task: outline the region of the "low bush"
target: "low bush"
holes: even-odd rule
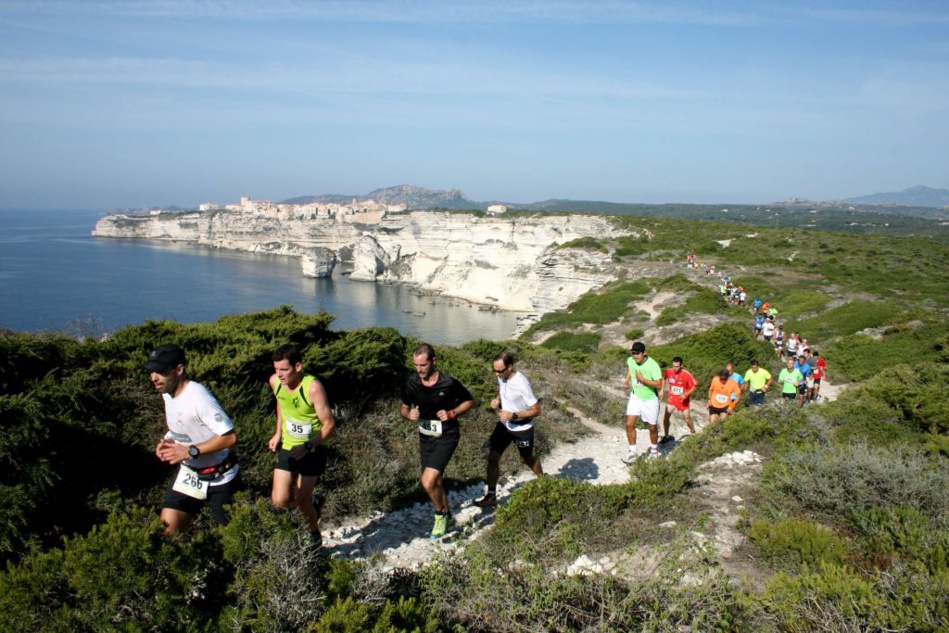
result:
[[[823,411],[824,418],[838,427],[837,436],[840,442],[864,441],[884,446],[904,446],[915,447],[935,453],[949,454],[949,403],[944,396],[946,384],[949,384],[949,364],[925,362],[908,365],[889,366],[886,371],[849,390],[837,401],[829,404]]]
[[[825,311],[803,320],[786,320],[785,330],[804,333],[805,337],[811,340],[826,340],[860,331],[869,328],[880,327],[906,310],[892,301],[852,301]]]
[[[905,507],[886,508],[854,512],[851,523],[861,539],[860,547],[865,570],[886,569],[900,562],[923,565],[928,574],[944,574],[949,572],[949,528],[936,526],[928,516],[916,509]]]
[[[94,528],[88,535],[66,540],[64,548],[30,556],[0,574],[0,606],[7,631],[118,630],[155,630],[200,631],[208,628],[224,601],[227,581],[220,564],[220,549],[207,531],[199,530],[188,538],[170,539],[163,536],[163,526],[152,511],[136,510],[111,514],[105,523]]]
[[[901,566],[890,570],[889,574],[863,576],[844,566],[822,562],[815,570],[798,575],[780,573],[769,582],[766,588],[756,599],[761,626],[783,631],[931,631],[944,630],[949,613],[949,603],[945,600],[949,587],[949,574],[929,574],[911,566]]]
[[[615,321],[627,314],[633,301],[638,297],[649,292],[650,287],[646,282],[639,280],[634,282],[622,281],[610,283],[599,290],[589,292],[573,303],[565,311],[545,314],[538,322],[533,324],[520,336],[521,340],[529,340],[539,330],[573,327],[585,324],[603,324]]]
[[[748,531],[748,536],[757,548],[758,556],[773,567],[790,571],[796,571],[805,566],[815,568],[821,563],[843,564],[848,550],[846,542],[827,528],[809,521],[794,519],[785,519],[777,522],[763,521],[753,521]]]
[[[829,521],[852,520],[855,516],[872,509],[885,510],[894,507],[910,507],[929,515],[937,526],[945,526],[949,520],[949,463],[939,458],[931,458],[918,451],[874,448],[862,443],[799,447],[791,447],[774,456],[765,466],[765,479],[774,492],[791,496],[812,512],[818,512]]]
[[[577,352],[590,354],[596,352],[602,338],[600,334],[593,332],[576,333],[568,332],[558,332],[544,341],[540,346],[546,349],[560,350],[566,352]]]
[[[846,336],[829,346],[822,354],[827,360],[830,378],[837,382],[844,380],[865,380],[895,365],[904,364],[915,365],[922,362],[945,364],[949,361],[947,354],[949,347],[949,321],[927,323],[913,328],[895,328],[884,330],[878,338],[860,333]]]
[[[590,249],[605,253],[609,251],[600,239],[590,236],[585,236],[567,242],[557,247],[559,249],[567,249],[571,248],[576,249]]]
[[[553,568],[512,560],[500,562],[488,556],[486,548],[473,545],[464,554],[443,559],[439,564],[426,567],[421,574],[423,595],[437,610],[444,623],[466,631],[643,631],[652,632],[682,630],[723,631],[752,631],[752,612],[739,587],[726,574],[695,563],[681,552],[671,551],[664,556],[660,568],[648,579],[642,582],[628,581],[605,574],[571,576],[564,573],[565,564]]]

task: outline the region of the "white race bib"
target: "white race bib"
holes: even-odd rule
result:
[[[313,430],[313,424],[308,421],[303,421],[288,419],[285,422],[287,432],[292,438],[307,440],[311,437]]]
[[[438,420],[424,420],[420,419],[418,422],[418,428],[420,433],[434,437],[440,437],[442,434],[442,422]]]
[[[674,395],[680,395],[684,393],[684,388],[680,386],[675,386],[671,387],[670,392]]]
[[[729,398],[728,399],[728,395],[724,394],[716,394],[715,397],[716,402],[723,404],[727,403]]]
[[[207,497],[207,490],[209,486],[209,482],[200,480],[196,471],[183,464],[181,464],[177,477],[173,486],[173,490],[199,500],[205,500]]]

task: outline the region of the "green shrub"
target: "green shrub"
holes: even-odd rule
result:
[[[568,332],[558,332],[545,340],[540,346],[547,349],[553,349],[568,352],[592,353],[596,351],[601,341],[601,334],[593,332],[576,333]]]
[[[562,572],[566,563],[553,568],[545,565],[533,565],[517,559],[498,561],[476,542],[461,555],[446,558],[422,570],[420,578],[424,596],[438,612],[445,623],[466,631],[665,631],[686,630],[719,631],[751,631],[751,613],[736,583],[721,571],[710,569],[677,551],[671,551],[664,556],[659,568],[644,582],[633,582],[605,574],[570,576]]]
[[[105,630],[161,630],[192,631],[205,630],[222,604],[226,581],[219,564],[220,551],[206,532],[199,531],[189,538],[169,540],[163,534],[163,527],[153,512],[138,510],[129,513],[115,513],[85,536],[67,540],[64,549],[32,556],[0,573],[0,607],[3,611],[6,631]]]
[[[848,551],[847,544],[829,529],[809,521],[794,519],[785,519],[777,522],[763,521],[753,521],[748,531],[748,536],[757,547],[759,555],[771,565],[782,569],[796,570],[804,566],[815,568],[821,563],[843,564]]]
[[[861,543],[862,555],[869,569],[887,568],[899,561],[910,563],[921,563],[928,574],[944,574],[949,572],[949,528],[936,526],[928,516],[916,509],[905,507],[895,507],[884,509],[872,509],[853,512],[852,525],[863,539]]]
[[[838,401],[829,404],[824,411],[826,419],[839,427],[838,438],[842,441],[859,441],[864,440],[883,445],[914,446],[939,453],[945,444],[938,442],[949,436],[949,401],[944,397],[945,385],[949,383],[949,364],[923,362],[912,366],[904,365],[889,366],[886,371],[844,393]]]
[[[769,581],[767,587],[758,598],[764,612],[764,619],[778,630],[795,631],[858,631],[869,630],[872,614],[883,607],[882,597],[874,591],[873,583],[862,578],[842,566],[822,563],[814,572],[798,575],[780,573]]]
[[[802,320],[790,320],[785,323],[785,330],[802,332],[810,340],[826,340],[836,337],[883,325],[906,310],[891,300],[879,301],[853,301],[822,312],[815,316]]]
[[[567,249],[571,248],[576,249],[590,249],[605,253],[609,251],[600,239],[590,236],[585,236],[567,242],[557,247],[558,249]]]
[[[415,633],[432,633],[443,630],[434,614],[415,598],[400,597],[394,601],[388,601],[380,605],[368,604],[357,601],[351,597],[338,600],[327,609],[318,622],[310,626],[307,630],[313,633],[397,633],[408,631]]]
[[[943,459],[928,457],[919,451],[874,448],[862,443],[853,444],[792,447],[773,457],[765,467],[766,479],[776,492],[789,495],[799,501],[807,509],[821,513],[830,520],[853,517],[871,509],[885,509],[902,506],[914,508],[929,515],[936,525],[943,526],[949,522],[949,464]]]
[[[929,574],[914,566],[897,566],[884,575],[860,576],[847,567],[822,562],[813,572],[794,576],[782,573],[773,578],[756,600],[761,607],[760,618],[766,626],[779,630],[794,631],[929,631],[944,630],[949,613],[949,603],[945,600],[949,587],[949,574]]]
[[[622,281],[610,283],[597,291],[589,292],[570,305],[566,311],[545,314],[538,322],[533,324],[521,336],[521,340],[529,340],[533,334],[544,329],[573,327],[584,324],[604,324],[618,320],[629,311],[631,303],[640,296],[650,292],[648,284],[641,280],[632,282]]]
[[[934,322],[910,329],[904,328],[895,328],[883,331],[882,338],[876,338],[863,334],[852,334],[829,346],[822,354],[828,362],[829,375],[836,383],[843,379],[865,380],[895,365],[904,364],[916,365],[921,362],[947,364],[946,352],[949,339],[949,322]]]

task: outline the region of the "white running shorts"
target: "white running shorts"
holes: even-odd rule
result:
[[[654,398],[644,401],[640,399],[633,393],[629,399],[626,412],[626,416],[637,416],[645,423],[651,425],[657,425],[659,418],[660,406],[660,402],[658,398]]]

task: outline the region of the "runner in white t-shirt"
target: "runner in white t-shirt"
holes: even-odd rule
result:
[[[166,525],[166,532],[179,532],[188,528],[203,506],[208,506],[217,524],[226,524],[229,519],[225,506],[231,503],[239,481],[239,469],[232,449],[237,441],[232,422],[218,402],[204,386],[191,380],[186,373],[187,362],[183,350],[174,344],[166,344],[155,349],[142,366],[150,372],[150,378],[156,390],[162,394],[168,431],[156,446],[155,455],[162,461],[178,467],[176,476],[167,489],[160,516]]]

